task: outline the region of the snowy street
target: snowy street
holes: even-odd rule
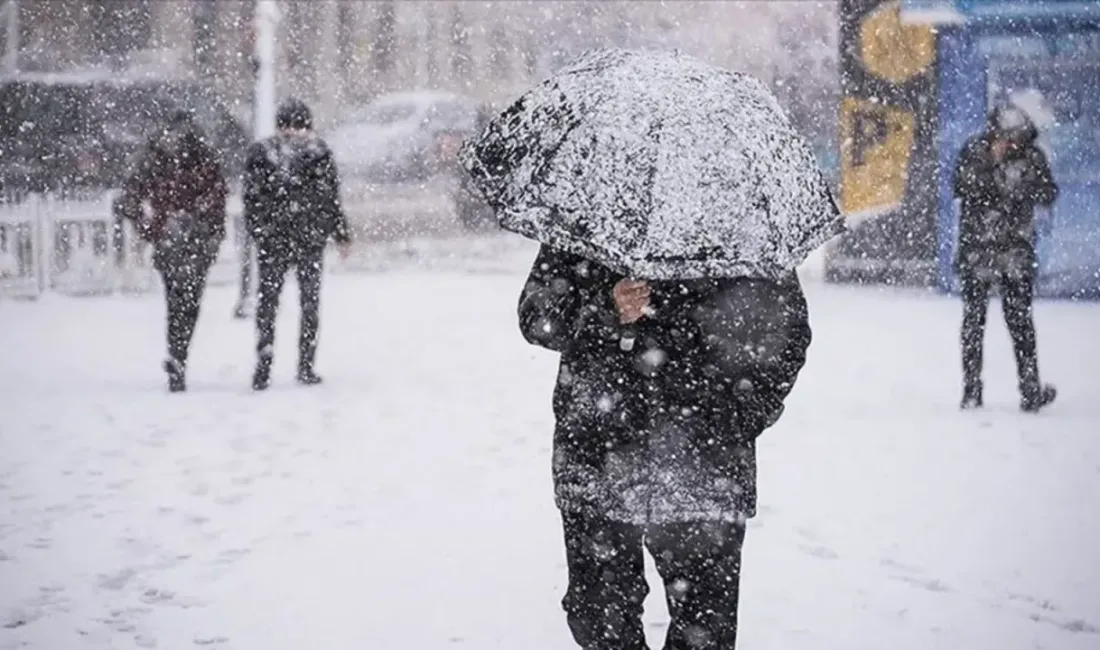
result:
[[[327,383],[307,389],[293,383],[297,332],[297,287],[290,281],[283,296],[273,389],[252,394],[253,324],[230,319],[235,287],[210,288],[192,350],[189,393],[169,396],[159,366],[163,353],[163,307],[160,295],[76,299],[50,295],[36,302],[0,301],[0,649],[46,650],[215,647],[238,650],[489,648],[567,650],[573,647],[559,602],[565,586],[564,550],[550,482],[551,396],[557,357],[526,345],[516,329],[515,305],[533,250],[524,246],[485,261],[327,276],[318,369]],[[1094,650],[1100,646],[1100,330],[1100,305],[1041,301],[1036,308],[1042,373],[1060,388],[1059,402],[1038,416],[1019,413],[1011,350],[996,300],[986,350],[986,410],[959,412],[958,302],[932,294],[808,283],[814,342],[783,419],[761,439],[759,516],[750,521],[744,559],[740,646],[765,650]],[[651,646],[659,647],[666,619],[660,585],[653,580],[647,615]]]

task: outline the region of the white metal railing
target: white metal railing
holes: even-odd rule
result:
[[[33,298],[50,291],[71,295],[99,295],[159,290],[159,279],[151,265],[151,247],[138,236],[129,222],[115,224],[111,208],[114,190],[74,199],[32,194],[15,197],[0,196],[0,298]],[[384,255],[403,242],[416,248],[423,239],[448,239],[468,234],[456,218],[449,185],[395,185],[377,186],[351,181],[343,187],[344,203],[357,245],[351,260],[334,260],[333,271],[353,272],[371,267],[372,255]],[[208,278],[213,286],[238,284],[241,274],[241,242],[238,236],[242,208],[239,192],[232,193],[228,205],[227,236]]]
[[[77,201],[32,194],[15,201],[0,203],[0,297],[33,298],[49,291],[72,295],[88,295],[152,291],[159,286],[151,261],[151,247],[139,237],[129,222],[116,223],[111,211],[112,191],[99,196]],[[240,199],[231,201],[226,240],[210,274],[211,284],[227,284],[235,281],[238,276],[238,259],[235,228],[240,212]]]

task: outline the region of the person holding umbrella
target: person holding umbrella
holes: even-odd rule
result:
[[[542,244],[517,304],[519,325],[528,342],[562,354],[552,405],[556,420],[553,460],[555,499],[562,517],[569,582],[563,605],[574,640],[584,650],[643,650],[646,646],[641,618],[646,593],[643,553],[648,548],[664,583],[671,617],[665,650],[728,650],[735,647],[738,625],[739,580],[746,519],[756,513],[756,439],[784,412],[784,401],[802,368],[811,338],[807,306],[794,269],[806,254],[843,230],[842,220],[808,146],[791,129],[776,100],[758,81],[676,54],[601,50],[589,53],[516,101],[462,151],[462,162],[504,227]]]

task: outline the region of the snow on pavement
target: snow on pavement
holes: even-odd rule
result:
[[[319,648],[519,648],[563,650],[573,647],[558,603],[566,583],[560,532],[549,483],[550,393],[557,359],[522,342],[513,311],[527,261],[519,256],[491,272],[393,270],[374,274],[332,275],[326,284],[319,368],[327,384],[307,390],[291,382],[297,331],[294,284],[286,287],[273,389],[251,394],[252,324],[229,320],[234,292],[212,287],[195,337],[189,394],[168,395],[160,371],[162,306],[158,296],[72,299],[52,296],[35,303],[0,303],[0,609],[0,648],[218,648],[252,650]],[[1043,374],[1062,389],[1059,403],[1036,417],[1017,412],[1009,343],[994,304],[987,350],[987,410],[958,412],[957,303],[926,294],[816,285],[808,287],[815,341],[783,420],[761,441],[761,514],[751,522],[744,558],[741,645],[774,650],[1089,649],[1100,647],[1100,399],[1100,306],[1041,302],[1037,309]],[[646,621],[658,647],[666,618],[655,581]]]

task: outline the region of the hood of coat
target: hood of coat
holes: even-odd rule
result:
[[[1020,147],[1033,145],[1038,138],[1038,130],[1034,122],[1025,111],[1013,106],[995,108],[987,117],[986,134],[991,143],[997,140],[1006,140],[1011,144]]]

